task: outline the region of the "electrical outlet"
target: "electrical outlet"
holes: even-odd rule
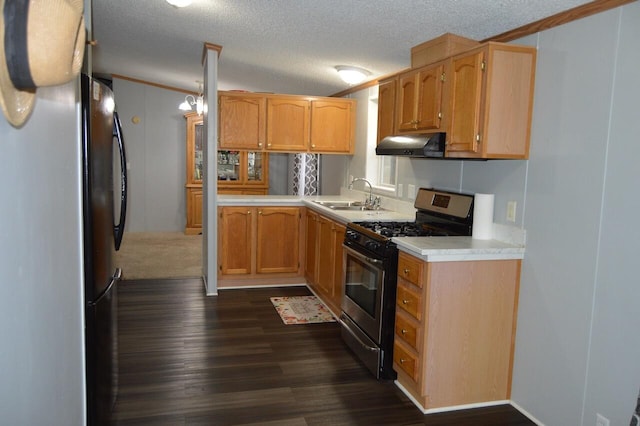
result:
[[[403,184],[397,184],[397,192],[396,196],[399,198],[402,198],[403,196]]]
[[[596,422],[596,426],[610,426],[610,420],[605,417],[598,413],[597,412]]]
[[[510,201],[507,203],[507,207],[506,220],[510,222],[515,222],[516,220],[516,216],[517,202],[515,201]]]
[[[415,197],[415,185],[411,184],[408,184],[407,189],[407,198],[411,199],[412,201]]]

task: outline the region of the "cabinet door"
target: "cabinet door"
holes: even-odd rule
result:
[[[250,274],[252,271],[252,258],[251,249],[254,239],[252,233],[252,218],[254,214],[254,209],[246,207],[225,207],[220,209],[220,220],[218,229],[219,237],[219,267],[222,275],[243,274]]]
[[[307,209],[305,219],[305,228],[306,232],[305,241],[305,251],[306,255],[305,260],[305,276],[308,282],[315,288],[317,282],[316,275],[317,250],[318,222],[319,215],[311,210]]]
[[[333,296],[334,268],[334,254],[335,228],[332,221],[324,217],[320,216],[318,222],[318,228],[319,232],[318,239],[318,251],[317,255],[318,259],[317,282],[319,287],[322,292],[329,296]]]
[[[385,137],[393,135],[395,131],[395,111],[396,91],[397,79],[393,79],[382,83],[379,86],[378,103],[378,137],[377,141],[380,142]]]
[[[417,109],[415,123],[415,130],[434,130],[440,128],[442,113],[442,101],[444,70],[444,64],[429,67],[421,70],[418,75],[418,92]]]
[[[202,233],[202,202],[203,196],[201,188],[187,188],[186,192],[187,196],[187,213],[185,234],[198,234]]]
[[[236,186],[238,185],[242,185],[242,179],[241,172],[244,167],[243,155],[240,151],[220,150],[217,153],[217,164],[218,184],[227,186],[232,185]]]
[[[251,149],[258,150],[262,149],[265,136],[265,95],[240,94],[219,94],[219,148],[226,149]]]
[[[417,106],[417,96],[418,72],[412,72],[401,75],[399,79],[396,107],[396,129],[401,132],[415,130]]]
[[[464,151],[472,153],[478,152],[478,144],[480,137],[480,124],[481,102],[483,86],[483,73],[484,51],[478,51],[475,53],[457,58],[452,61],[451,92],[451,120],[448,135],[447,151]]]
[[[281,273],[298,272],[299,266],[300,210],[296,207],[260,207],[257,213],[257,233],[256,266],[256,273]]]
[[[249,151],[244,153],[244,160],[245,164],[243,180],[244,183],[250,186],[268,186],[268,153]]]
[[[311,152],[344,153],[353,153],[354,146],[353,142],[355,127],[355,101],[348,99],[337,99],[333,100],[317,100],[311,102]]]
[[[309,132],[310,126],[309,113],[310,104],[308,100],[297,97],[268,97],[267,102],[267,150],[292,151],[304,151],[308,149],[310,136]]]
[[[187,137],[186,145],[187,153],[186,151],[187,165],[186,163],[187,175],[186,184],[202,184],[203,160],[203,144],[204,140],[203,135],[203,117],[193,113],[185,114],[187,121],[187,127],[186,131]]]
[[[342,295],[344,288],[343,253],[343,247],[342,245],[345,238],[346,227],[335,222],[334,227],[335,238],[334,241],[334,267],[333,294],[334,299],[337,306],[337,310],[340,311]]]

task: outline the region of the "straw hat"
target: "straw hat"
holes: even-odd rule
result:
[[[15,127],[22,126],[31,112],[37,87],[52,86],[67,83],[77,76],[82,66],[85,40],[85,30],[83,14],[83,0],[0,0],[0,105],[7,120]]]

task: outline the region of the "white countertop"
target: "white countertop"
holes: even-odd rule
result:
[[[468,237],[396,237],[392,239],[398,246],[400,250],[429,262],[489,260],[523,259],[525,250],[524,243],[524,230],[494,224],[494,235],[505,236],[504,240],[481,240]],[[334,220],[343,224],[360,221],[415,221],[415,211],[402,206],[402,211],[395,211],[397,204],[393,204],[393,200],[383,199],[382,205],[383,209],[378,211],[342,210],[334,210],[313,201],[361,201],[361,198],[343,195],[309,196],[305,197],[284,195],[218,195],[218,206],[306,206]],[[510,233],[514,231],[518,235],[514,238]],[[512,243],[521,240],[522,244]]]
[[[458,261],[523,259],[525,250],[524,246],[513,245],[497,240],[484,240],[474,239],[470,237],[395,237],[391,240],[396,243],[400,250],[429,262]]]
[[[308,206],[328,217],[343,224],[358,221],[411,221],[415,219],[415,213],[404,213],[389,209],[384,207],[380,210],[334,210],[316,203],[313,201],[321,201],[325,202],[332,201],[363,201],[359,198],[351,198],[339,195],[331,196],[309,196],[305,197],[295,196],[289,196],[267,195],[263,196],[249,195],[218,195],[218,206],[249,206],[253,205],[268,206]]]

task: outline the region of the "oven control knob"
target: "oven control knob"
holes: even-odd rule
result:
[[[380,248],[380,244],[378,242],[372,241],[367,241],[365,245],[367,248],[373,251],[375,251],[379,249]]]
[[[349,239],[354,240],[355,240],[359,237],[358,236],[357,232],[349,230],[346,233],[346,235]]]

